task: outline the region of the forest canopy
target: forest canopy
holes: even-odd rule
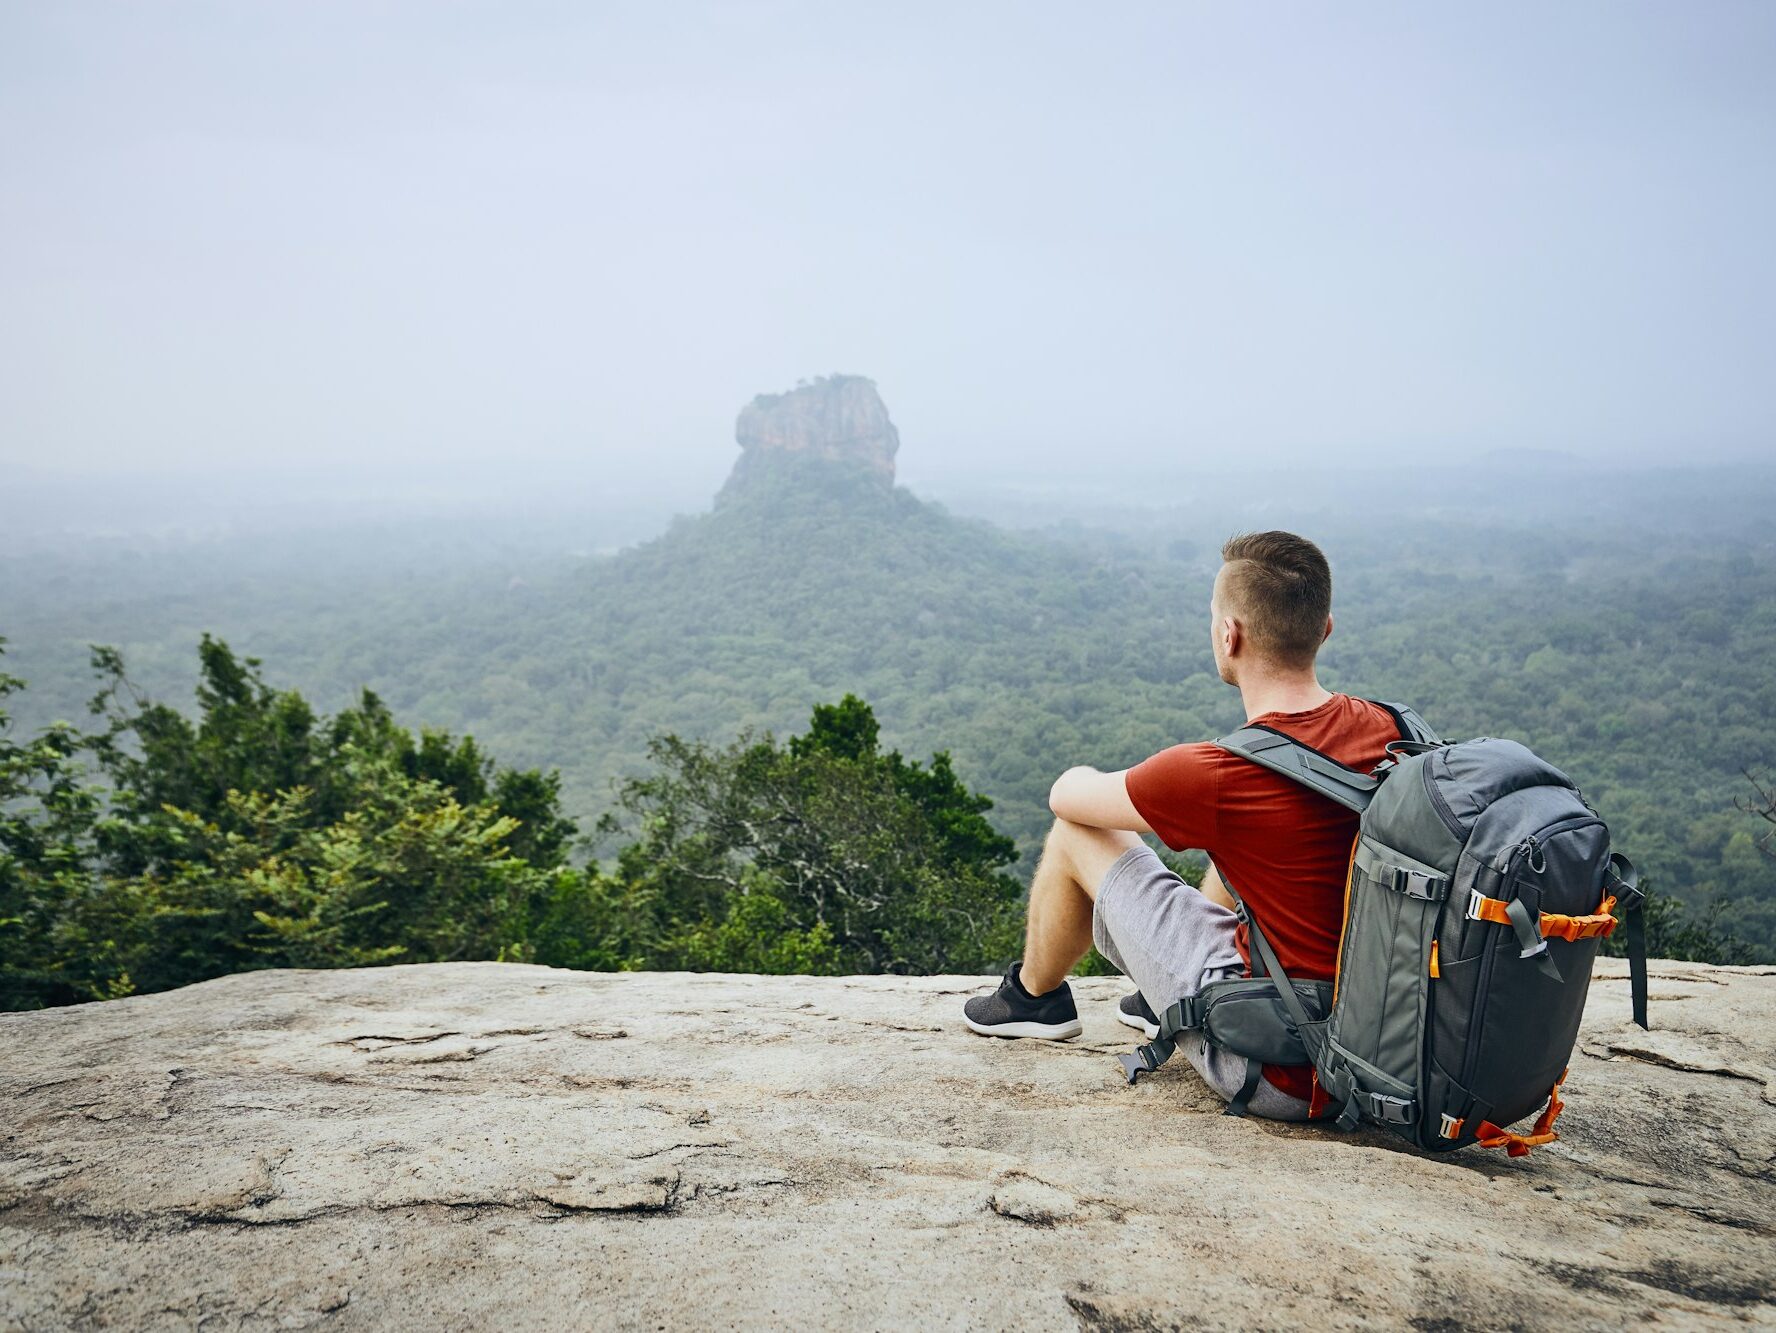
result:
[[[1119,769],[1173,743],[1215,736],[1239,722],[1238,697],[1212,671],[1205,613],[1220,540],[1239,522],[1292,526],[1320,539],[1334,563],[1336,631],[1320,657],[1328,687],[1413,703],[1444,736],[1511,735],[1572,775],[1646,874],[1696,921],[1711,918],[1776,959],[1776,865],[1758,845],[1768,826],[1740,807],[1776,760],[1776,558],[1760,526],[1776,489],[1764,475],[1527,477],[1515,464],[1497,475],[1393,477],[1376,511],[1376,476],[1351,478],[1312,513],[1241,510],[1232,494],[1206,526],[1201,507],[1089,510],[1075,502],[1011,518],[1083,515],[1039,534],[956,516],[903,490],[812,467],[725,494],[715,508],[617,555],[579,557],[494,528],[464,534],[478,555],[453,557],[434,541],[377,542],[329,532],[1,558],[17,672],[33,682],[15,711],[34,730],[81,712],[88,642],[119,642],[136,679],[162,699],[191,697],[191,646],[207,628],[265,660],[333,717],[356,715],[366,687],[415,732],[469,736],[519,773],[559,773],[557,812],[592,838],[606,863],[643,832],[610,833],[631,780],[661,778],[656,740],[667,734],[720,751],[747,735],[791,734],[821,705],[851,694],[868,701],[886,749],[947,756],[970,789],[993,799],[993,827],[1016,845],[1015,874],[1028,874],[1045,828],[1048,785],[1073,763]]]
[[[205,636],[195,719],[140,694],[114,650],[97,649],[96,729],[57,725],[28,740],[15,739],[0,708],[0,1008],[29,1008],[161,990],[243,970],[495,958],[592,969],[685,968],[786,973],[981,971],[1000,966],[1018,941],[1020,884],[1002,871],[1016,850],[985,818],[991,802],[963,786],[943,753],[922,764],[881,749],[874,714],[855,696],[815,710],[807,730],[783,742],[753,734],[722,747],[662,734],[653,744],[654,773],[628,782],[609,825],[633,833],[611,868],[570,864],[575,825],[562,815],[556,774],[500,767],[469,738],[402,728],[372,692],[332,717],[318,715],[298,692],[268,686],[258,663]],[[24,688],[18,677],[0,675],[0,703]]]
[[[577,829],[561,812],[557,774],[501,767],[469,738],[403,728],[372,692],[332,717],[317,714],[298,692],[268,686],[258,663],[205,636],[195,719],[140,694],[115,650],[95,650],[97,727],[87,732],[62,724],[20,741],[0,707],[0,1009],[30,1008],[157,991],[247,969],[493,959],[602,970],[655,968],[805,974],[979,972],[1000,968],[1020,946],[1023,887],[1006,869],[1017,849],[988,819],[992,801],[966,787],[944,752],[921,764],[882,747],[873,710],[855,695],[814,709],[806,729],[784,741],[751,733],[724,744],[663,733],[649,746],[650,772],[626,781],[604,832],[627,839],[610,866],[570,862]],[[1725,963],[1751,957],[1714,913],[1695,919],[1674,901],[1654,895],[1648,938],[1654,954]],[[0,675],[0,704],[24,687],[16,677]]]

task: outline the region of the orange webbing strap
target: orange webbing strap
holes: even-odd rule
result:
[[[1316,1120],[1322,1118],[1329,1108],[1331,1098],[1322,1086],[1319,1079],[1318,1070],[1313,1069],[1309,1103],[1309,1120]]]
[[[1353,840],[1347,866],[1342,919],[1333,980],[1335,1005],[1344,950],[1345,936],[1349,920],[1351,895],[1356,858],[1361,839],[1360,831]],[[1331,1108],[1331,1097],[1320,1081],[1318,1067],[1312,1069],[1309,1105],[1309,1120],[1316,1120],[1324,1117]]]
[[[1355,861],[1361,841],[1361,831],[1353,840],[1347,867],[1342,919],[1333,982],[1334,987],[1333,998],[1335,1005],[1337,997],[1339,978],[1339,970],[1342,964],[1346,931],[1348,927],[1351,895],[1355,870]]]
[[[1534,1146],[1540,1146],[1556,1140],[1558,1136],[1552,1126],[1565,1106],[1559,1095],[1559,1089],[1568,1073],[1564,1070],[1551,1089],[1547,1106],[1535,1123],[1529,1135],[1519,1135],[1502,1129],[1488,1121],[1482,1121],[1476,1132],[1478,1146],[1492,1148],[1505,1146],[1510,1157],[1526,1156]]]
[[[1609,936],[1618,924],[1612,913],[1617,899],[1607,895],[1594,915],[1578,916],[1544,913],[1540,917],[1542,935],[1546,938],[1558,938],[1571,941],[1587,938]],[[1510,925],[1507,901],[1476,895],[1470,902],[1469,916],[1474,919]]]

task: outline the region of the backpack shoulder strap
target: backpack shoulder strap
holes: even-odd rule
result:
[[[1441,739],[1416,711],[1408,705],[1380,700],[1369,700],[1384,709],[1393,717],[1402,739],[1419,743],[1434,744],[1440,743]]]
[[[1280,774],[1359,813],[1365,809],[1379,784],[1377,778],[1349,768],[1318,751],[1273,728],[1260,724],[1243,727],[1214,742],[1217,746]]]

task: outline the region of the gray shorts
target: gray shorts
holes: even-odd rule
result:
[[[1144,844],[1129,849],[1112,865],[1098,889],[1093,920],[1093,940],[1099,952],[1134,982],[1156,1014],[1214,981],[1244,975],[1245,968],[1236,945],[1237,919],[1233,912],[1209,900],[1166,867],[1154,851]],[[1184,1033],[1176,1045],[1217,1094],[1230,1100],[1245,1080],[1245,1058],[1213,1047],[1198,1034]],[[1248,1106],[1252,1114],[1278,1120],[1307,1120],[1309,1104],[1262,1080]]]

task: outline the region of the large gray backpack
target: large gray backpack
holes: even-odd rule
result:
[[[1488,738],[1445,744],[1408,708],[1388,704],[1403,734],[1373,773],[1359,773],[1276,730],[1259,725],[1242,728],[1217,744],[1361,813],[1345,891],[1344,920],[1335,982],[1290,981],[1234,884],[1227,885],[1251,940],[1252,976],[1213,984],[1169,1006],[1160,1017],[1160,1037],[1120,1060],[1130,1082],[1168,1059],[1180,1034],[1193,1031],[1247,1059],[1247,1079],[1228,1112],[1243,1114],[1265,1064],[1314,1066],[1316,1116],[1323,1102],[1340,1129],[1374,1122],[1429,1150],[1450,1150],[1475,1142],[1521,1155],[1550,1140],[1597,950],[1625,913],[1634,1020],[1647,1027],[1642,895],[1631,863],[1611,850],[1607,828],[1567,776],[1515,741]],[[1509,1128],[1540,1108],[1541,1113],[1527,1134]]]

